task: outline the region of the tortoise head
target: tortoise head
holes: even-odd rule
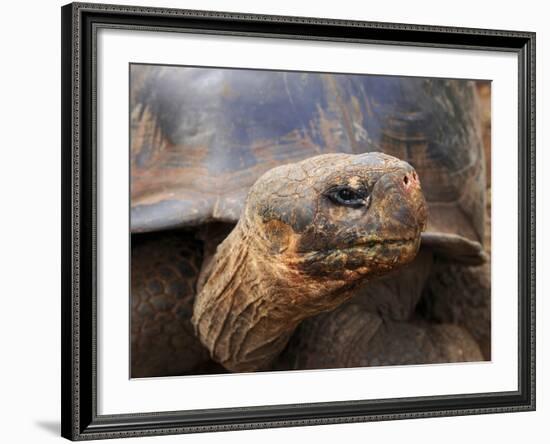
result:
[[[408,163],[384,154],[374,152],[359,155],[341,154],[321,155],[296,163],[278,167],[264,174],[251,189],[247,201],[243,220],[258,236],[257,248],[261,248],[276,263],[283,263],[303,276],[352,282],[370,275],[377,276],[407,263],[416,256],[420,243],[420,235],[426,224],[426,205],[416,172]]]

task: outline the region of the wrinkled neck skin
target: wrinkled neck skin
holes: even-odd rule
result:
[[[242,218],[229,235],[219,246],[216,253],[201,272],[194,309],[193,322],[197,334],[201,341],[210,351],[213,358],[231,371],[242,372],[266,369],[284,348],[293,332],[301,321],[324,311],[332,310],[350,297],[358,281],[346,279],[337,280],[317,279],[304,275],[296,265],[300,260],[293,250],[294,241],[292,232],[283,233],[286,247],[274,252],[272,243],[257,233],[248,219]]]

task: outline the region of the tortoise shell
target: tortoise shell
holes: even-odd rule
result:
[[[409,162],[418,172],[429,209],[427,232],[423,236],[423,245],[433,248],[443,256],[470,263],[482,263],[484,256],[481,245],[484,237],[485,191],[485,166],[475,82],[466,80],[233,69],[132,65],[130,73],[131,177],[131,232],[144,232],[198,225],[212,221],[237,222],[248,190],[258,177],[271,168],[324,153],[336,152],[355,153],[381,151]]]

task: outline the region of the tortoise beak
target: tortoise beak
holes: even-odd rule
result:
[[[428,212],[427,208],[427,204],[422,191],[420,180],[415,170],[411,167],[407,165],[407,167],[403,173],[401,181],[401,185],[403,192],[412,203],[417,222],[421,232],[425,231],[427,227]]]

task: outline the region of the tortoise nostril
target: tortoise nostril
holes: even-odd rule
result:
[[[416,171],[415,173],[414,171],[412,175],[414,180],[418,180],[417,179]]]
[[[404,176],[403,181],[405,185],[408,185],[409,181],[409,180],[408,176]]]

